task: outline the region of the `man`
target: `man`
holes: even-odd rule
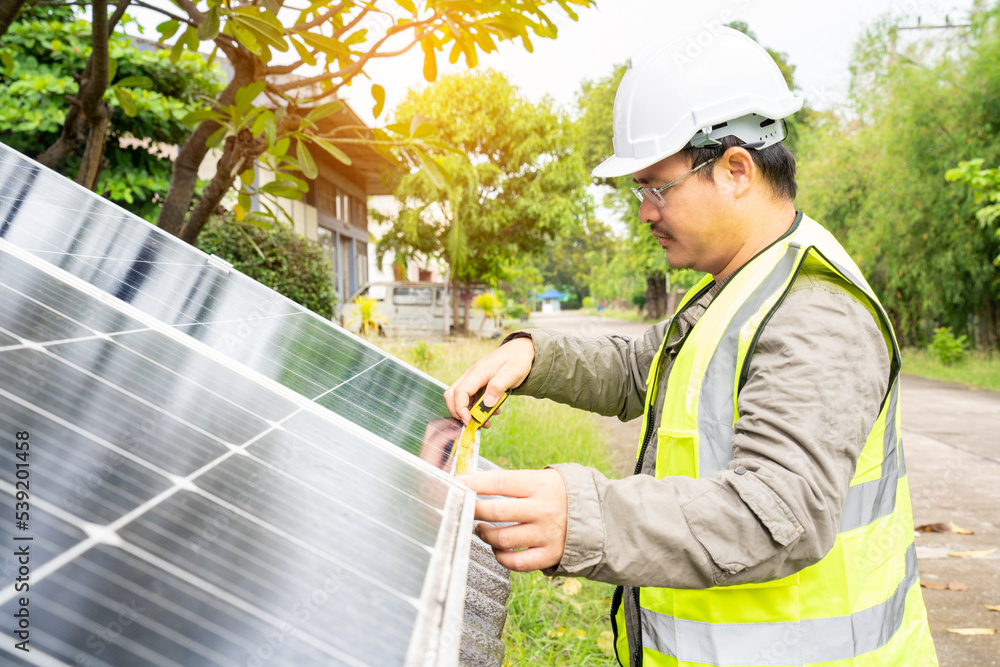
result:
[[[644,416],[635,477],[617,481],[572,463],[540,470],[470,474],[465,481],[478,492],[508,497],[477,503],[477,518],[514,525],[478,528],[505,566],[619,584],[611,609],[618,660],[633,665],[937,665],[918,581],[910,504],[899,432],[899,351],[889,321],[858,268],[829,232],[794,209],[794,159],[782,143],[785,118],[800,107],[767,52],[738,31],[725,29],[707,44],[690,30],[656,41],[633,57],[618,89],[614,112],[614,155],[593,171],[602,178],[633,173],[640,212],[674,268],[692,268],[707,273],[686,295],[674,317],[633,340],[618,336],[584,339],[539,330],[516,335],[472,367],[444,394],[452,414],[467,422],[470,396],[485,388],[488,403],[508,389],[627,419]]]

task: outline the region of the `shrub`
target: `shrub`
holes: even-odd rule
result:
[[[935,330],[933,341],[928,346],[929,351],[945,365],[950,365],[961,361],[965,358],[968,345],[967,338],[965,335],[956,338],[949,328],[942,327]]]
[[[644,308],[647,302],[647,298],[644,292],[639,292],[632,295],[631,300],[632,304],[636,306],[640,311]]]
[[[583,308],[596,308],[596,303],[593,297],[588,296],[583,298],[582,304]]]
[[[199,236],[197,246],[204,252],[215,255],[229,262],[238,270],[325,318],[331,318],[337,305],[337,296],[332,284],[332,267],[319,246],[296,233],[286,225],[276,224],[269,228],[236,223],[229,217],[212,219]]]
[[[359,329],[366,337],[372,331],[384,336],[384,325],[388,325],[388,320],[378,313],[378,309],[379,301],[374,298],[362,295],[355,298],[352,304],[354,313],[354,317],[347,320],[346,325],[350,325],[358,321]]]
[[[521,303],[513,303],[504,308],[504,313],[508,318],[521,320],[528,317],[528,311]]]

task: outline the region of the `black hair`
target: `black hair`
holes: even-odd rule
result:
[[[777,199],[786,198],[793,201],[797,192],[795,158],[782,141],[762,149],[749,148],[747,149],[773,194]],[[725,151],[731,147],[743,145],[745,142],[734,136],[728,136],[719,140],[721,145],[702,148],[687,146],[679,153],[689,160],[692,167],[714,158],[721,158]],[[714,181],[712,167],[699,170],[696,175],[709,181]]]

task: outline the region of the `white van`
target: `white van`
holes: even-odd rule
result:
[[[387,323],[380,322],[381,333],[389,336],[411,338],[445,337],[452,332],[452,312],[446,284],[438,282],[419,282],[395,281],[367,283],[351,296],[341,309],[341,321],[348,330],[355,332],[360,331],[360,319],[353,301],[359,296],[367,296],[379,302],[374,315],[382,317]],[[483,318],[482,311],[470,307],[469,318],[469,329],[471,333],[487,337],[499,336],[499,328],[491,319],[487,319],[480,332],[479,328]]]

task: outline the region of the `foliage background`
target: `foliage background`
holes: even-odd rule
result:
[[[98,193],[151,222],[155,220],[169,185],[172,165],[169,159],[143,148],[157,142],[171,147],[184,141],[192,129],[180,121],[207,96],[213,97],[221,90],[223,74],[218,65],[209,65],[201,55],[186,53],[173,63],[167,51],[149,47],[142,48],[119,32],[112,33],[108,54],[117,64],[115,81],[133,77],[147,77],[151,86],[130,88],[139,110],[133,118],[124,113],[117,97],[111,89],[104,97],[114,112],[105,152],[107,166],[98,184]],[[1,42],[13,57],[13,72],[0,72],[0,141],[29,156],[37,156],[57,140],[69,106],[64,96],[77,94],[79,86],[73,75],[82,72],[90,55],[91,25],[70,7],[46,6],[27,8],[19,20],[13,23]],[[60,172],[70,178],[75,178],[83,151],[83,146],[61,165]],[[123,142],[128,137],[136,141]]]
[[[336,310],[337,300],[331,277],[332,266],[318,245],[299,235],[285,225],[278,223],[269,228],[236,223],[228,216],[213,218],[199,237],[197,246],[204,252],[215,255],[231,263],[236,269],[329,320]]]

